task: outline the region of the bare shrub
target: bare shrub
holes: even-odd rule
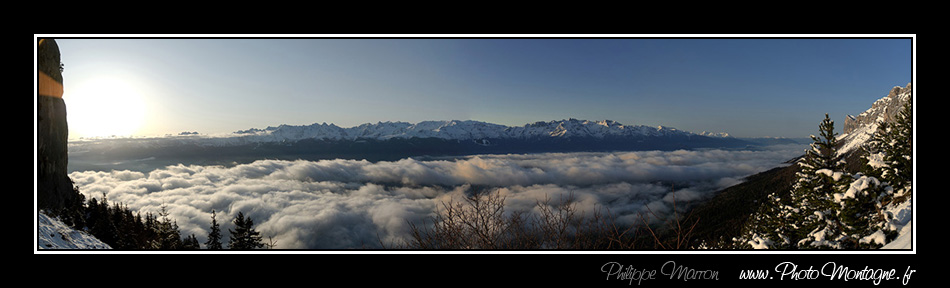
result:
[[[474,193],[465,197],[463,202],[443,202],[442,212],[434,218],[431,226],[424,223],[419,227],[409,222],[412,238],[408,248],[427,249],[514,249],[525,248],[528,244],[529,239],[525,239],[525,224],[526,218],[523,212],[505,214],[505,198],[496,193]]]
[[[580,213],[573,193],[554,202],[547,198],[536,203],[534,213],[530,211],[506,211],[505,198],[496,190],[474,192],[464,197],[462,201],[443,202],[441,213],[420,225],[409,223],[411,238],[404,247],[412,249],[434,249],[449,250],[472,249],[499,250],[561,249],[576,250],[641,249],[683,249],[689,239],[688,235],[696,224],[688,225],[676,216],[667,220],[670,229],[660,232],[648,225],[621,225],[607,208]],[[639,219],[645,224],[649,222],[646,215],[639,215]],[[666,236],[670,231],[673,236]]]
[[[692,215],[687,214],[685,218],[680,219],[680,215],[676,210],[675,193],[673,193],[673,214],[669,217],[665,217],[664,224],[654,228],[651,227],[648,220],[651,216],[657,219],[664,219],[648,208],[649,215],[640,214],[638,218],[641,220],[653,241],[653,249],[670,250],[690,249],[691,236],[693,231],[698,223],[698,220],[692,220]]]

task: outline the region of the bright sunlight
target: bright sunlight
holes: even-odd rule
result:
[[[67,119],[71,138],[110,137],[128,137],[139,131],[144,123],[146,111],[146,104],[140,91],[128,81],[118,77],[99,77],[66,86],[63,97],[67,104]]]

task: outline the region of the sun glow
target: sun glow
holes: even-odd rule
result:
[[[117,77],[99,77],[71,85],[67,84],[63,97],[67,107],[67,118],[71,138],[108,137],[125,137],[132,136],[141,129],[145,121],[146,103],[141,92],[127,80]]]

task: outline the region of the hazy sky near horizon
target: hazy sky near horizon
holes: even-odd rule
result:
[[[780,39],[764,38],[594,38],[545,39],[541,38],[438,38],[332,39],[322,38],[252,38],[230,39],[196,38],[158,38],[126,39],[57,37],[62,57],[65,93],[71,138],[104,134],[163,135],[189,131],[210,134],[285,124],[302,125],[327,122],[346,127],[381,121],[474,120],[517,126],[533,122],[574,118],[592,120],[611,119],[627,125],[669,126],[693,132],[726,132],[739,137],[777,136],[804,137],[814,133],[826,112],[841,126],[846,115],[861,113],[895,86],[904,86],[914,80],[914,38],[885,39],[837,38]]]

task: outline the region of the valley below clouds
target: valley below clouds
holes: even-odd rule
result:
[[[266,242],[274,243],[278,249],[377,249],[400,245],[409,239],[410,223],[418,225],[436,216],[444,203],[461,200],[465,194],[475,190],[495,190],[506,198],[507,209],[530,211],[538,201],[561,199],[573,195],[582,214],[606,207],[622,223],[636,225],[639,213],[663,215],[709,198],[721,189],[741,182],[744,177],[779,166],[803,153],[804,145],[773,145],[750,150],[703,149],[664,151],[497,154],[439,158],[405,158],[394,161],[374,161],[343,159],[321,160],[288,160],[266,159],[231,165],[205,165],[182,163],[144,171],[103,169],[71,172],[70,177],[86,198],[106,199],[110,203],[120,203],[132,210],[157,214],[164,205],[184,236],[194,234],[201,243],[206,240],[213,210],[226,238],[233,218],[240,212],[252,219]]]

